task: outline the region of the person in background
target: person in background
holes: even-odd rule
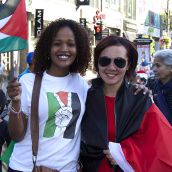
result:
[[[33,168],[31,135],[30,126],[31,100],[34,80],[36,75],[42,76],[42,82],[39,100],[39,131],[40,129],[39,140],[38,153],[36,162],[37,166],[44,166],[62,172],[76,172],[78,169],[78,160],[80,148],[80,138],[81,134],[80,129],[80,125],[85,109],[85,103],[88,89],[88,85],[80,75],[79,73],[85,73],[91,60],[91,55],[88,35],[85,29],[78,23],[72,20],[64,19],[59,19],[49,24],[48,26],[41,35],[36,45],[33,61],[32,72],[22,76],[18,82],[16,77],[10,81],[7,88],[7,92],[12,101],[9,116],[9,132],[13,140],[17,142],[14,146],[9,165],[9,172],[31,172]]]
[[[28,66],[20,75],[19,73],[18,79],[22,78],[20,77],[27,73],[30,73],[31,71],[30,72],[31,68],[32,62],[34,54],[34,52],[29,52],[28,54],[27,52],[26,60],[26,64],[27,62]]]
[[[5,65],[3,61],[1,59],[0,66],[0,76],[3,75],[4,75],[5,71]]]
[[[7,75],[5,69],[5,65],[4,60],[3,62],[1,58],[0,61],[1,59],[0,64],[0,88],[3,88],[4,82],[6,79]]]
[[[150,65],[148,61],[147,61],[145,57],[143,57],[142,56],[141,62],[139,66],[139,69],[137,70],[142,70],[146,72],[148,74],[150,70]],[[143,55],[145,56],[145,54]],[[144,53],[145,53],[145,52],[144,51]]]
[[[7,122],[2,115],[7,102],[7,98],[6,98],[5,94],[1,88],[0,91],[0,154],[1,156],[2,149],[4,144],[6,143],[7,147],[9,145],[10,141],[11,140],[9,135],[7,126]],[[2,172],[2,163],[0,160],[0,172]],[[7,115],[6,113],[5,115]]]
[[[141,84],[146,85],[148,77],[147,73],[143,70],[141,70],[137,71],[138,80],[136,81]]]
[[[161,50],[157,51],[154,55],[153,69],[154,73],[154,78],[152,78],[148,79],[148,85],[147,83],[148,88],[152,90],[153,98],[156,104],[165,116],[172,126],[172,50],[170,49],[164,49],[166,50]]]
[[[99,27],[100,26],[101,18],[99,9],[98,11],[97,9],[96,14],[93,18],[94,29],[96,30],[98,26]]]
[[[28,54],[27,52],[26,60],[26,64],[27,62],[28,66],[22,73],[18,75],[18,80],[25,74],[30,73],[31,71],[31,67],[33,58],[34,52],[29,52]],[[10,144],[6,145],[8,146],[2,157],[6,157],[1,159],[4,161],[8,166],[9,161],[8,163],[10,157],[12,153],[15,142],[14,140],[11,140]]]
[[[7,146],[10,146],[4,151],[4,155],[3,153],[1,160],[2,158],[2,161],[4,161],[8,167],[8,163],[10,162],[8,162],[10,157],[12,153],[15,142],[14,140],[11,140],[10,145],[8,142]],[[34,53],[33,52],[29,52],[28,54],[27,52],[26,60],[26,64],[27,62],[28,66],[22,73],[18,75],[18,80],[25,74],[32,72],[31,71],[31,67]],[[11,101],[10,99],[9,101]],[[6,124],[7,126],[7,123]]]
[[[94,51],[94,66],[100,77],[92,81],[92,86],[88,91],[86,103],[86,109],[81,126],[81,150],[80,159],[83,165],[83,172],[118,172],[123,170],[125,172],[172,172],[172,149],[171,145],[172,141],[172,128],[164,116],[158,108],[152,101],[148,94],[144,94],[140,93],[136,95],[133,94],[134,86],[127,81],[134,72],[137,64],[138,56],[137,50],[129,40],[121,37],[109,36],[100,41],[97,45]]]

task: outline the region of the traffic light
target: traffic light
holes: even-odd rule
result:
[[[86,28],[86,18],[80,18],[80,24],[84,27]]]
[[[91,0],[77,0],[76,3],[77,6],[84,5],[89,5],[89,1]]]
[[[95,33],[98,34],[102,31],[101,30],[100,25],[99,25],[95,27]]]
[[[95,35],[94,33],[95,37],[96,40],[101,40],[102,38],[102,27],[101,29],[102,25],[98,25],[94,27],[95,31]]]

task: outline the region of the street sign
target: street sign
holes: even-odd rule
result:
[[[41,33],[43,29],[43,14],[44,10],[42,9],[36,9],[35,16],[35,28],[34,32],[35,30],[34,35],[35,37],[40,36]]]
[[[104,38],[108,36],[109,36],[109,29],[108,28],[104,28],[106,29],[102,30],[102,38]]]
[[[152,41],[151,39],[147,38],[137,38],[133,41],[137,44],[142,45],[150,44]]]

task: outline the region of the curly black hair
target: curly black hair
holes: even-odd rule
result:
[[[128,59],[129,68],[126,72],[126,75],[129,79],[132,76],[136,68],[138,59],[138,53],[136,49],[136,48],[133,43],[126,39],[122,37],[114,36],[108,36],[99,42],[94,50],[94,67],[97,72],[98,72],[98,60],[101,53],[104,49],[110,46],[114,46],[112,45],[119,46],[123,46],[125,47],[127,51],[127,55]]]
[[[38,41],[37,42],[36,47],[34,53],[33,63],[32,68],[32,72],[38,74],[42,74],[45,70],[49,69],[51,64],[51,60],[49,60],[51,47],[52,45],[53,40],[60,29],[64,27],[69,27],[73,32],[75,37],[77,53],[76,58],[72,65],[70,67],[69,71],[72,72],[78,72],[82,74],[84,74],[86,71],[91,60],[91,52],[88,33],[85,28],[75,21],[61,18],[50,23],[45,29],[42,33]]]

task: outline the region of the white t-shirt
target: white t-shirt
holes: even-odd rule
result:
[[[37,165],[41,165],[64,172],[76,172],[76,167],[80,149],[80,128],[81,120],[83,116],[85,109],[85,103],[88,89],[88,85],[79,74],[72,73],[64,77],[56,77],[49,75],[44,71],[40,93],[39,106],[39,136],[40,134],[39,143],[38,153],[37,160]],[[28,115],[28,126],[26,134],[23,140],[15,144],[14,150],[10,159],[10,167],[15,170],[19,170],[25,172],[29,172],[33,169],[32,156],[32,150],[30,126],[31,97],[35,75],[31,73],[24,75],[20,80],[22,87],[22,91],[21,100],[22,111]]]

